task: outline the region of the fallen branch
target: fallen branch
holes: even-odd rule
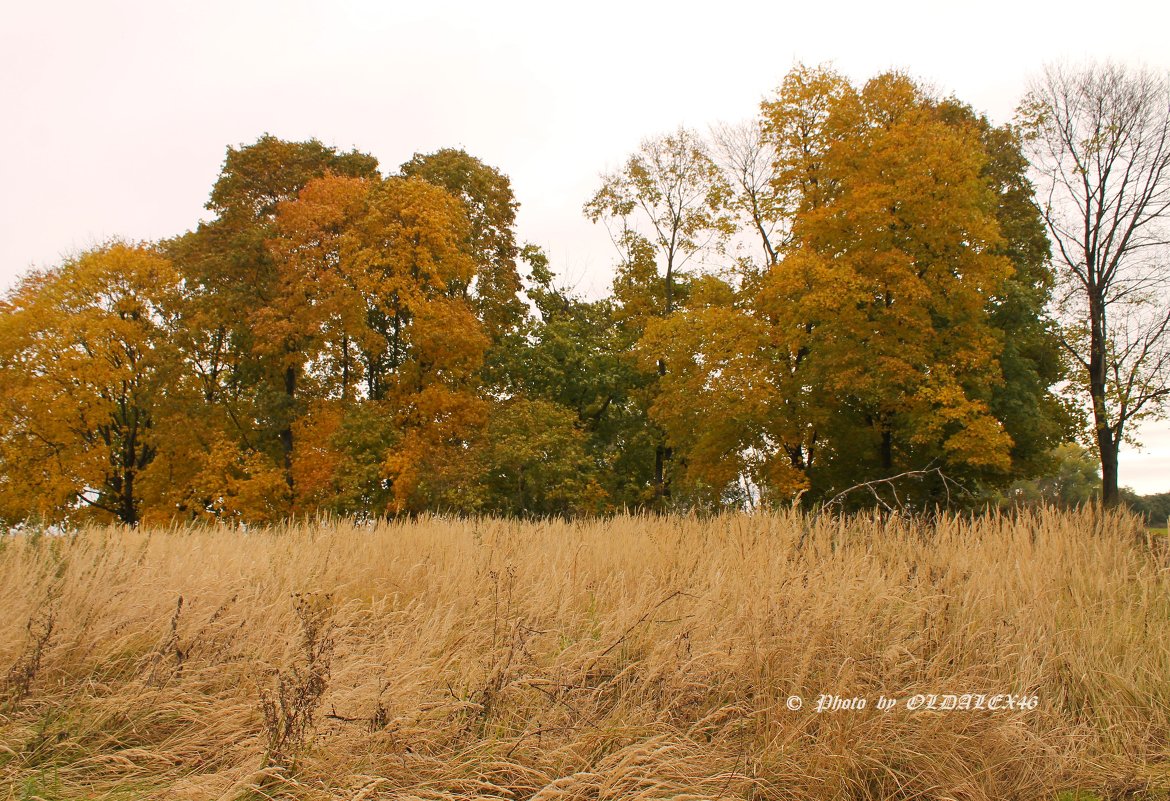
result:
[[[859,483],[842,490],[825,503],[822,508],[827,509],[842,503],[849,494],[859,490],[868,490],[881,507],[891,513],[902,510],[905,505],[896,492],[896,482],[903,479],[921,480],[929,476],[936,476],[941,480],[946,493],[947,503],[951,503],[951,486],[963,491],[962,486],[945,475],[941,468],[936,466],[915,470],[911,470],[892,476]],[[888,487],[893,498],[894,506],[882,498],[878,490],[882,486]]]

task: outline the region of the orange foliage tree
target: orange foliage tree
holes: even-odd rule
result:
[[[466,250],[468,220],[459,200],[423,180],[393,177],[384,180],[326,177],[309,182],[295,199],[278,205],[275,236],[270,242],[279,278],[274,299],[251,315],[257,352],[280,359],[299,420],[296,427],[309,438],[293,445],[293,474],[310,483],[294,487],[296,507],[303,511],[326,503],[331,495],[349,491],[335,483],[338,475],[359,473],[338,441],[345,411],[359,402],[375,408],[387,431],[382,477],[393,486],[389,506],[396,511],[420,509],[463,484],[458,455],[486,418],[476,379],[488,341],[467,297],[459,289],[474,276],[474,262]],[[322,466],[337,464],[333,477]]]

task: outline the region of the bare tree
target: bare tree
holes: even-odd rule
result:
[[[1093,440],[1101,460],[1104,504],[1112,505],[1118,502],[1118,450],[1139,420],[1164,416],[1170,391],[1170,165],[1170,79],[1147,69],[1128,69],[1113,63],[1078,69],[1051,67],[1033,84],[1019,111],[1029,136],[1033,164],[1038,175],[1037,191],[1052,243],[1059,284],[1058,302],[1063,321],[1063,342],[1092,408]]]
[[[730,207],[742,218],[759,238],[764,252],[764,270],[774,265],[779,261],[778,250],[786,237],[781,225],[782,213],[772,182],[776,152],[771,142],[764,137],[761,124],[755,120],[734,124],[721,124],[712,127],[711,136],[715,161],[722,170],[731,189]]]

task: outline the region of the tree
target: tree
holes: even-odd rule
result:
[[[827,68],[816,68],[799,65],[786,75],[774,99],[763,103],[761,126],[763,143],[770,146],[774,155],[773,170],[771,177],[773,201],[790,224],[800,212],[821,208],[834,186],[833,177],[824,170],[825,163],[840,131],[831,124],[843,102],[855,96],[856,92],[845,77]]]
[[[698,135],[681,127],[675,133],[646,140],[618,172],[603,176],[601,187],[583,209],[592,222],[604,221],[622,258],[615,281],[615,295],[627,320],[640,333],[650,319],[670,317],[680,303],[679,283],[688,277],[682,272],[687,263],[707,250],[717,250],[734,231],[733,219],[726,206],[732,191]],[[671,448],[664,438],[656,445],[654,487],[660,500],[669,497],[669,480],[666,467],[671,458]],[[654,361],[658,376],[666,375],[668,367],[661,355]]]
[[[33,516],[49,521],[73,518],[112,520],[135,526],[166,487],[166,476],[153,475],[160,452],[180,446],[188,428],[183,423],[179,355],[172,343],[181,282],[171,263],[151,247],[114,243],[89,252],[53,270],[28,276],[0,306],[0,507],[0,517],[11,522]]]
[[[1141,515],[1149,526],[1157,528],[1165,527],[1170,521],[1170,492],[1147,495],[1139,495],[1127,487],[1123,487],[1120,492],[1121,496],[1127,507],[1137,514]]]
[[[255,352],[270,359],[285,377],[289,406],[290,478],[299,474],[310,481],[304,492],[293,479],[296,500],[328,505],[333,491],[352,498],[357,487],[341,487],[333,478],[370,474],[351,460],[360,454],[335,451],[334,437],[351,437],[342,420],[361,393],[361,403],[380,408],[385,421],[392,421],[393,435],[380,437],[390,445],[381,455],[383,478],[392,478],[395,509],[418,511],[459,485],[458,455],[484,419],[484,408],[476,392],[487,340],[466,296],[449,290],[472,280],[475,264],[465,248],[469,224],[462,204],[448,192],[421,179],[394,177],[383,180],[329,176],[310,181],[294,199],[279,203],[269,247],[278,281],[269,301],[250,316]]]
[[[270,361],[283,378],[292,416],[296,417],[298,398],[304,394],[304,379],[316,381],[315,395],[352,400],[359,377],[359,353],[367,321],[367,302],[364,293],[371,290],[361,268],[354,261],[348,234],[365,211],[373,182],[368,179],[332,176],[311,180],[296,197],[278,204],[268,248],[276,279],[266,302],[247,315],[255,354]]]
[[[1003,386],[1003,333],[992,319],[1016,270],[1008,255],[997,212],[1001,200],[988,171],[990,160],[982,128],[973,118],[949,113],[904,75],[884,74],[855,89],[834,76],[801,70],[785,82],[777,102],[765,106],[766,130],[777,139],[776,193],[793,211],[790,237],[752,305],[755,312],[778,328],[774,340],[787,351],[791,390],[810,397],[795,408],[819,410],[823,417],[813,435],[802,438],[817,454],[803,454],[815,490],[824,491],[934,463],[970,478],[1005,478],[1012,472],[1012,438],[991,408],[997,389]]]
[[[572,410],[552,401],[528,399],[518,396],[493,407],[482,441],[471,457],[479,472],[474,477],[480,496],[476,511],[492,514],[549,516],[589,512],[598,508],[605,496],[594,475],[597,466],[589,457],[586,446],[586,433]]]
[[[712,127],[713,158],[722,171],[730,192],[728,205],[739,217],[741,223],[751,229],[750,238],[758,238],[763,254],[763,270],[775,264],[778,258],[778,250],[786,234],[783,227],[788,218],[775,191],[772,172],[778,156],[772,139],[766,135],[760,121],[755,120],[735,125],[720,125]],[[762,270],[748,269],[748,275],[756,276]]]
[[[572,414],[582,435],[591,466],[577,471],[582,475],[593,475],[600,486],[600,494],[591,483],[575,482],[577,488],[590,496],[573,499],[572,505],[579,510],[641,508],[654,501],[654,454],[658,434],[648,422],[643,395],[654,374],[641,371],[630,356],[634,338],[629,328],[622,325],[612,299],[586,301],[556,287],[544,256],[531,246],[524,251],[534,283],[527,289],[537,315],[527,323],[522,335],[508,337],[496,351],[489,369],[489,385],[510,398],[527,398],[531,402],[546,401]],[[494,417],[535,409],[553,423],[560,418],[544,408],[521,405],[496,407]]]
[[[445,148],[430,154],[417,154],[400,168],[402,176],[420,178],[443,189],[461,201],[466,211],[469,223],[467,247],[476,265],[475,281],[451,286],[451,291],[472,292],[477,314],[494,343],[516,328],[524,318],[525,308],[521,297],[522,285],[517,266],[520,251],[515,240],[514,227],[518,207],[508,177],[460,149]]]
[[[675,133],[644,141],[638,152],[630,156],[621,171],[603,176],[601,188],[585,206],[585,213],[594,222],[605,221],[626,266],[642,261],[639,251],[648,245],[661,263],[662,301],[658,316],[669,316],[676,306],[675,283],[679,273],[690,260],[710,247],[718,245],[735,230],[726,208],[730,188],[699,137],[691,131],[681,128]]]
[[[1020,131],[1014,125],[995,126],[968,106],[952,98],[940,102],[939,113],[950,125],[972,126],[978,133],[987,157],[981,176],[996,195],[996,216],[1002,239],[994,251],[1010,260],[1014,271],[999,289],[989,311],[989,323],[998,330],[1003,349],[998,358],[1004,381],[993,388],[988,406],[1012,439],[1013,474],[1022,478],[1046,471],[1052,447],[1074,436],[1076,413],[1054,388],[1068,378],[1057,325],[1049,312],[1055,278],[1051,264],[1051,249],[1043,218],[1036,203]]]
[[[1100,497],[1100,487],[1099,462],[1093,454],[1077,443],[1070,442],[1059,445],[1048,454],[1049,467],[1036,478],[1012,484],[1007,499],[1014,503],[1034,505],[1045,504],[1068,508],[1090,503]]]
[[[280,203],[293,199],[308,182],[327,173],[343,176],[369,178],[378,175],[378,162],[373,156],[355,151],[341,153],[315,139],[304,142],[288,142],[266,133],[253,144],[237,148],[229,147],[220,175],[213,188],[206,207],[222,217],[229,216],[241,217],[253,221],[272,220]]]
[[[713,275],[695,280],[687,309],[668,318],[653,320],[635,351],[648,363],[662,353],[673,368],[658,380],[658,392],[649,410],[652,419],[666,431],[678,456],[676,468],[676,494],[683,495],[689,504],[706,507],[735,503],[750,506],[789,499],[808,485],[804,473],[811,450],[803,435],[815,426],[816,410],[803,405],[808,396],[793,383],[788,349],[782,333],[757,311],[754,289],[738,290]]]
[[[263,310],[287,300],[286,273],[278,267],[269,243],[275,236],[279,205],[295,199],[308,182],[327,175],[370,179],[379,178],[377,160],[358,151],[340,152],[317,141],[288,142],[266,134],[249,146],[230,147],[206,207],[217,214],[216,218],[163,245],[183,275],[187,297],[179,330],[180,344],[191,369],[198,378],[205,401],[219,409],[232,436],[253,467],[267,457],[284,472],[288,490],[292,491],[293,422],[296,414],[297,374],[287,355],[256,342],[253,323]]]
[[[672,366],[650,411],[678,449],[689,482],[716,503],[739,491],[777,502],[809,487],[815,497],[867,478],[883,478],[934,462],[969,476],[1008,475],[1012,468],[1012,440],[991,406],[1002,383],[1002,336],[993,319],[1014,273],[996,213],[1000,205],[981,124],[955,108],[943,109],[910,80],[898,74],[879,75],[858,90],[831,72],[798,68],[785,79],[776,99],[764,105],[763,137],[775,154],[768,200],[784,217],[776,227],[775,259],[757,279],[735,287],[708,279],[692,286],[688,309],[649,325],[642,344],[665,350]],[[746,221],[760,235],[760,220],[747,206]]]
[[[1170,79],[1147,70],[1129,70],[1113,63],[1078,69],[1051,66],[1031,88],[1020,108],[1020,118],[1028,130],[1044,217],[1051,238],[1059,277],[1058,307],[1064,321],[1062,342],[1077,371],[1078,383],[1092,410],[1092,442],[1101,462],[1103,504],[1118,503],[1118,455],[1120,446],[1140,420],[1164,415],[1170,391],[1170,209]]]
[[[175,505],[191,513],[254,521],[322,509],[351,515],[432,508],[451,493],[463,491],[458,459],[485,420],[486,404],[477,395],[486,340],[467,291],[477,267],[466,203],[421,177],[381,179],[372,158],[358,153],[339,153],[316,142],[289,143],[266,136],[254,145],[230,152],[210,204],[220,215],[193,233],[167,244],[183,268],[188,296],[178,340],[205,406]],[[282,476],[283,491],[272,488],[274,470]]]

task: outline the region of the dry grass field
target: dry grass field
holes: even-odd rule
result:
[[[1162,799],[1170,797],[1170,560],[1163,545],[1128,517],[1040,514],[936,523],[804,517],[796,513],[541,523],[430,519],[365,527],[331,521],[268,530],[87,530],[72,536],[8,536],[0,547],[0,799],[667,799]],[[1034,709],[908,709],[916,693],[1035,696]],[[867,698],[865,710],[816,711],[821,694]],[[898,699],[892,710],[875,708],[882,695]]]

